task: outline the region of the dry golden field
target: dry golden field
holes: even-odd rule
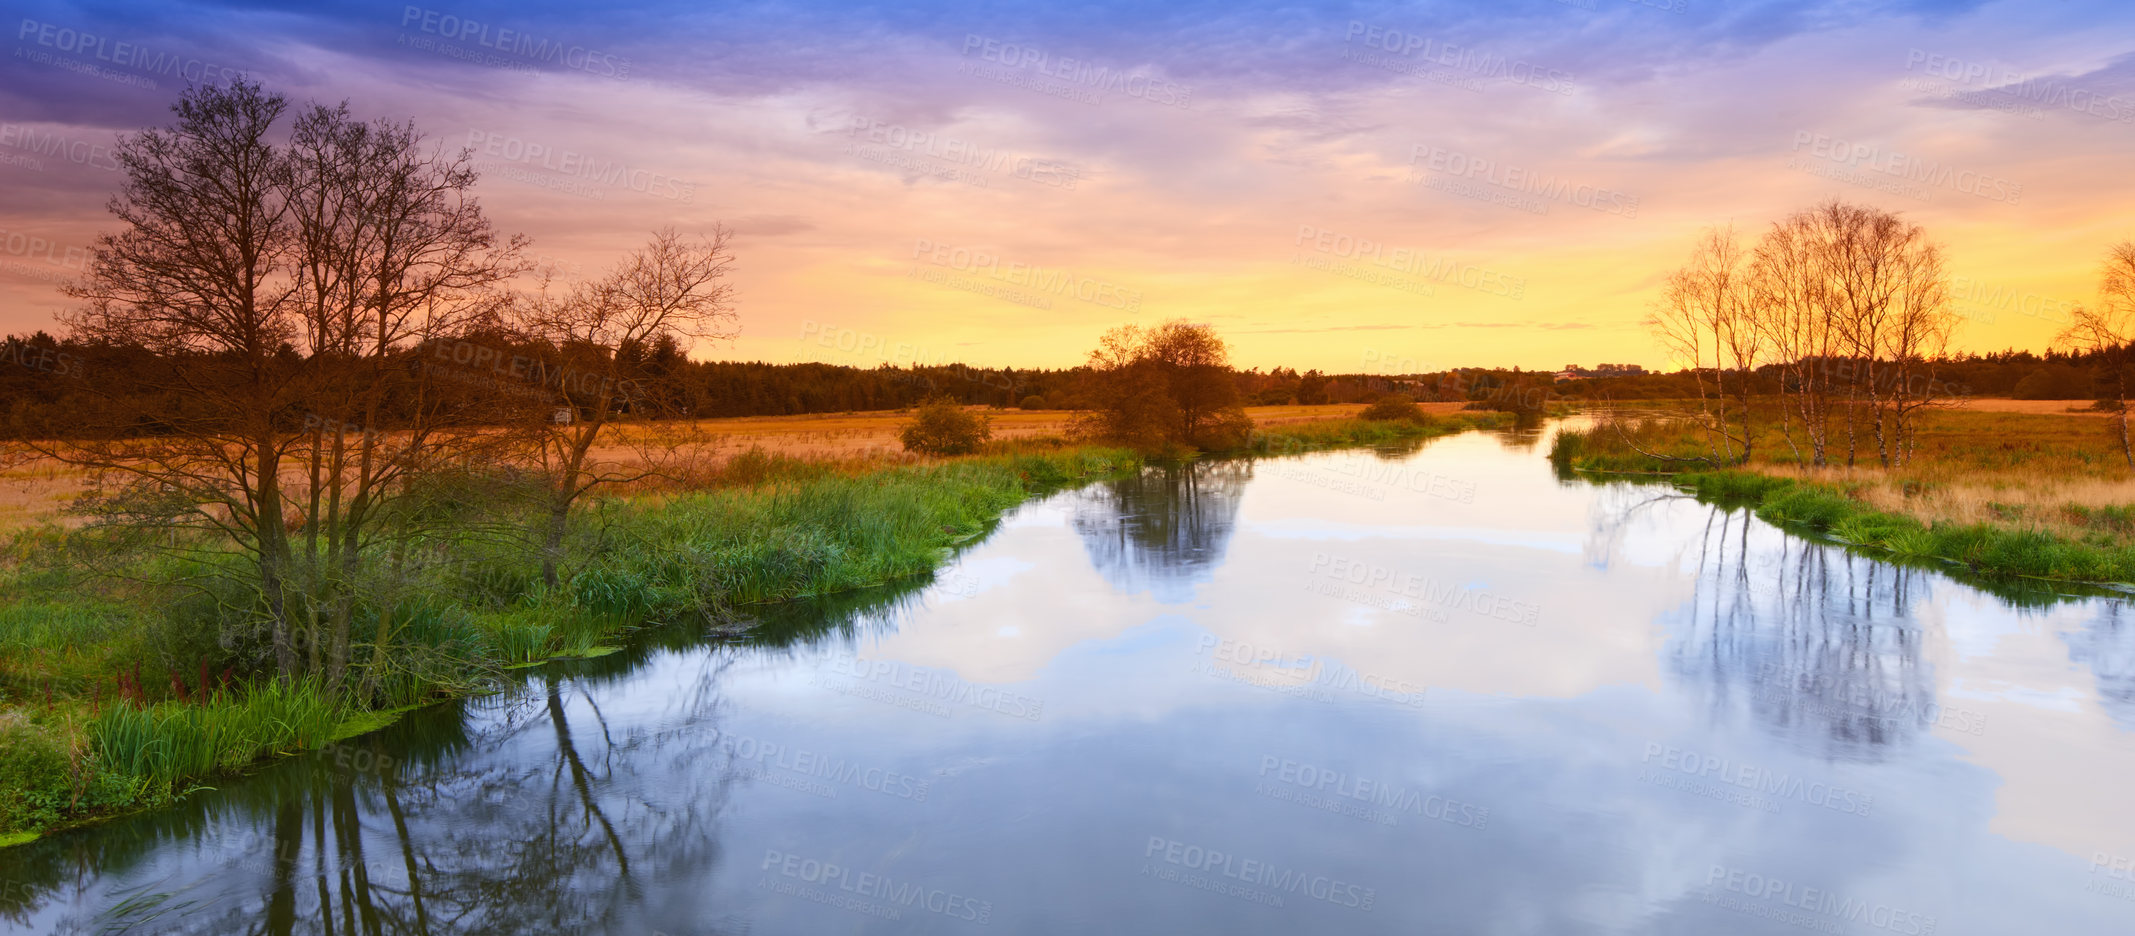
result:
[[[910,414],[896,411],[765,417],[743,417],[626,425],[615,443],[596,450],[595,458],[610,463],[631,463],[639,460],[639,447],[629,443],[657,440],[675,443],[682,473],[692,475],[715,471],[732,457],[754,449],[794,458],[854,464],[903,462],[917,459],[905,453],[896,435]],[[66,503],[84,489],[83,473],[48,459],[18,460],[0,465],[0,533],[56,519],[63,520]],[[989,410],[995,438],[1010,440],[1066,435],[1077,413],[1070,411]],[[1364,409],[1360,403],[1331,405],[1248,407],[1247,412],[1258,426],[1267,427],[1349,417]],[[1460,410],[1460,403],[1423,403],[1426,412],[1447,413]]]
[[[2001,398],[1970,398],[1957,403],[1955,408],[1982,412],[1993,412],[2035,414],[2065,414],[2095,417],[2104,417],[2112,414],[2094,409],[2090,401],[2046,400],[2021,400]]]

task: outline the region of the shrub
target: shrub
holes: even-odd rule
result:
[[[1024,397],[1019,403],[1019,407],[1024,410],[1044,410],[1049,408],[1048,402],[1044,396],[1035,394]]]
[[[74,799],[69,759],[58,743],[17,716],[0,716],[0,833],[40,830],[58,820],[63,809]]]
[[[916,410],[914,419],[900,430],[899,437],[907,451],[931,455],[956,455],[973,453],[992,436],[990,421],[984,416],[971,413],[950,400],[937,398],[924,403]]]
[[[1403,420],[1421,424],[1427,422],[1429,418],[1411,398],[1402,394],[1388,394],[1381,397],[1367,407],[1359,416],[1364,419],[1379,421]]]

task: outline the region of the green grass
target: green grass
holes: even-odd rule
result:
[[[1979,523],[1926,523],[1914,517],[1877,510],[1855,496],[1858,485],[1782,477],[1752,468],[1707,469],[1697,462],[1668,460],[1630,450],[1622,437],[1598,428],[1588,431],[1564,430],[1557,435],[1549,459],[1566,477],[1578,472],[1666,474],[1679,486],[1706,500],[1753,507],[1759,516],[1774,523],[1813,531],[1856,547],[1912,561],[1944,560],[1989,577],[2018,577],[2097,584],[2135,583],[2135,547],[2100,536],[2087,541],[2022,526]],[[1681,429],[1652,420],[1627,427],[1623,434],[1640,447],[1660,456],[1690,452]],[[2096,525],[2118,524],[2131,515],[2128,508],[2070,508],[2066,510]],[[2005,520],[2021,520],[2014,512]]]
[[[828,475],[746,489],[697,492],[656,502],[624,505],[611,520],[609,545],[573,583],[592,577],[599,585],[574,592],[581,607],[639,609],[656,620],[759,603],[789,600],[867,588],[932,571],[949,550],[984,533],[1001,513],[1035,494],[1070,484],[1116,476],[1139,467],[1140,460],[1127,450],[1076,449],[1053,453],[982,456],[853,476]]]
[[[1741,469],[1677,474],[1672,481],[1703,499],[1744,503],[1772,523],[1810,530],[1864,549],[1914,561],[1943,560],[1989,576],[2014,576],[2061,581],[2102,584],[2135,582],[2135,548],[2070,540],[2044,531],[1980,524],[1925,524],[1911,517],[1878,511],[1850,496],[1844,487],[1832,483],[1777,478]]]
[[[1326,420],[1281,426],[1255,432],[1243,453],[1258,455],[1282,455],[1327,449],[1394,444],[1441,437],[1479,428],[1492,428],[1510,424],[1514,421],[1508,414],[1483,412],[1443,416],[1425,415],[1424,419],[1375,420],[1357,419]]]
[[[89,726],[89,735],[98,760],[106,770],[141,781],[151,793],[172,793],[187,781],[242,766],[265,755],[313,749],[335,738],[349,712],[314,684],[267,682],[236,694],[234,698],[219,697],[205,705],[166,703],[146,707],[114,706],[101,713]]]

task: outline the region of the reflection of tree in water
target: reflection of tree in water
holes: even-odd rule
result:
[[[1165,601],[1186,600],[1193,581],[1205,577],[1222,559],[1234,529],[1240,501],[1253,464],[1245,460],[1215,460],[1180,466],[1147,468],[1133,477],[1103,484],[1078,493],[1071,503],[1071,521],[1098,572],[1117,590],[1131,594],[1146,590]]]
[[[1888,746],[1912,740],[1943,714],[1935,698],[1931,669],[1923,659],[1924,632],[1911,613],[1928,595],[1929,573],[1887,564],[1777,532],[1754,519],[1748,510],[1708,506],[1707,523],[1694,548],[1697,577],[1685,624],[1671,639],[1671,665],[1679,677],[1706,692],[1708,705],[1720,718],[1742,706],[1769,729],[1834,756],[1879,760]]]
[[[707,880],[722,857],[716,828],[735,774],[715,728],[721,709],[717,684],[727,654],[705,654],[697,678],[672,692],[681,728],[652,735],[613,732],[589,688],[637,667],[639,652],[549,669],[525,690],[412,715],[408,721],[330,754],[286,762],[215,793],[108,828],[36,843],[21,867],[50,887],[37,896],[64,901],[70,892],[92,916],[67,921],[65,931],[276,934],[649,932],[685,921],[691,932],[747,929],[743,920],[721,920],[711,907],[652,905],[647,900],[698,899],[702,890],[677,883]],[[86,893],[63,882],[103,876],[112,889]],[[385,769],[369,769],[381,753],[395,758]]]
[[[1534,452],[1547,433],[1547,422],[1537,414],[1515,414],[1511,423],[1502,428],[1488,431],[1488,435],[1494,438],[1505,450],[1522,453]]]
[[[743,932],[749,923],[721,908],[696,905],[722,856],[718,822],[732,786],[749,775],[721,738],[721,677],[735,653],[706,645],[704,629],[677,626],[640,631],[627,652],[544,667],[522,687],[412,713],[397,725],[324,754],[287,760],[166,809],[9,849],[14,866],[0,895],[0,920],[22,924],[40,907],[55,904],[79,909],[59,925],[62,932],[444,934],[595,932]],[[738,635],[712,628],[754,656],[856,638],[877,628],[891,628],[929,581],[919,576],[889,586],[748,610],[752,629]],[[694,676],[656,689],[665,710],[658,733],[613,729],[595,697],[612,685],[627,702],[632,673],[659,654],[701,661]]]
[[[743,608],[748,626],[733,639],[768,657],[790,657],[834,643],[850,646],[863,638],[878,637],[896,631],[904,617],[920,607],[926,588],[936,580],[936,573],[898,580],[882,586]]]
[[[2121,729],[2135,731],[2135,620],[2131,620],[2126,601],[2118,599],[2099,600],[2099,612],[2083,629],[2065,633],[2072,661],[2088,666],[2092,672],[2101,704]]]

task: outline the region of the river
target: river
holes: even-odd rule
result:
[[[42,933],[712,933],[2103,934],[2135,932],[2135,628],[2119,599],[1996,589],[1850,554],[1656,484],[1594,484],[1552,475],[1544,429],[1467,433],[1407,449],[1206,463],[1060,493],[1024,504],[925,583],[769,610],[742,638],[672,625],[611,656],[523,670],[501,692],[426,709],[379,733],[231,779],[176,806],[0,851],[0,930]]]

